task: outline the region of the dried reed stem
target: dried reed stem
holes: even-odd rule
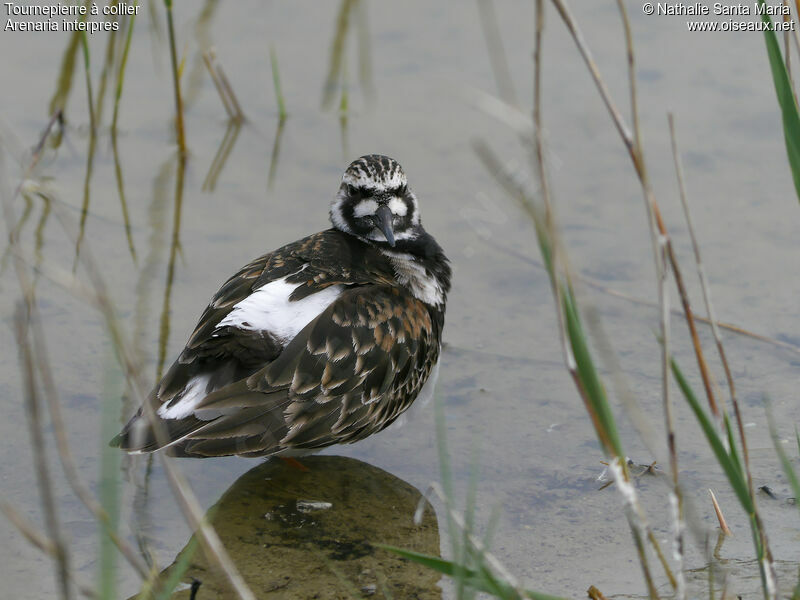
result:
[[[87,249],[81,254],[81,261],[89,276],[92,285],[93,303],[98,306],[103,316],[121,365],[135,397],[139,399],[150,422],[159,445],[166,445],[167,439],[158,422],[141,381],[141,371],[114,313],[113,305],[104,280],[92,257],[91,252]],[[255,596],[245,583],[223,546],[217,534],[204,518],[202,508],[185,480],[168,456],[160,451],[159,456],[171,488],[189,523],[196,530],[208,557],[216,563],[228,579],[238,596],[244,600],[254,600]],[[73,240],[77,237],[64,210],[57,210],[56,214],[66,234]],[[23,290],[31,289],[18,253],[16,259],[21,286]],[[14,223],[11,199],[2,202],[7,224]],[[25,173],[30,173],[40,154],[35,149],[33,161]],[[36,149],[43,147],[45,137],[50,130],[49,126]],[[21,189],[22,181],[16,190]],[[59,539],[51,534],[54,540]]]
[[[0,510],[8,520],[30,544],[51,558],[55,558],[57,554],[56,546],[52,539],[48,538],[47,535],[40,531],[27,519],[12,506],[4,500],[0,500]],[[69,575],[71,581],[82,595],[88,598],[97,598],[97,594],[93,588],[85,582],[78,578],[74,573],[70,572]]]
[[[593,585],[588,588],[587,592],[587,596],[593,600],[607,600],[606,596],[604,596],[600,590]]]
[[[628,150],[638,176],[643,185],[648,213],[652,213],[659,234],[667,238],[666,244],[667,252],[689,328],[699,369],[702,377],[707,399],[714,415],[719,416],[719,411],[714,396],[710,374],[697,333],[692,311],[688,296],[666,226],[647,180],[646,170],[642,158],[642,154],[615,104],[578,26],[563,0],[552,0],[569,31],[594,80],[600,94],[625,145]],[[631,100],[636,100],[633,94]]]
[[[279,113],[279,119],[282,123],[287,117],[287,113],[281,85],[277,55],[273,45],[270,48],[270,59],[273,82]]]
[[[235,113],[235,118],[241,122],[245,119],[243,111],[239,103],[237,98],[220,62],[216,59],[216,55],[214,55],[214,61],[218,76],[233,106]]]
[[[33,355],[28,340],[29,308],[33,298],[27,295],[25,300],[19,302],[15,311],[15,335],[21,358],[21,370],[23,374],[24,395],[27,408],[33,458],[38,487],[48,535],[51,541],[52,555],[56,565],[56,579],[61,599],[67,600],[71,598],[69,557],[64,539],[61,533],[53,488],[46,453],[46,446],[42,430],[42,419],[40,411],[40,401],[36,383]]]
[[[132,34],[136,14],[128,16],[128,27],[126,35],[125,43],[117,75],[114,105],[111,127],[112,135],[112,139],[115,139],[119,112],[119,108],[123,87],[124,79],[129,51],[132,38]],[[138,5],[138,0],[134,0],[134,6]]]
[[[483,141],[478,141],[473,144],[476,154],[488,171],[510,196],[516,200],[520,206],[536,225],[540,220],[540,216],[536,211],[533,204],[533,199],[529,197],[528,193],[505,168],[494,152]],[[565,336],[564,327],[559,323],[559,328],[566,367],[574,382],[578,392],[596,431],[601,445],[605,448],[613,448],[613,445],[599,419],[597,413],[593,410],[585,389],[578,376],[576,363],[569,341]],[[556,310],[563,311],[563,304],[557,303]],[[561,312],[559,312],[559,319],[563,318]],[[552,288],[559,284],[554,282]]]
[[[205,191],[214,191],[216,182],[224,167],[231,152],[235,145],[239,133],[241,129],[241,121],[232,118],[228,123],[225,134],[209,167],[206,177],[203,182],[201,189]]]
[[[561,282],[559,278],[559,266],[562,255],[550,197],[549,182],[546,171],[544,153],[544,146],[541,116],[541,70],[542,36],[544,28],[544,8],[542,0],[536,0],[535,7],[534,70],[534,87],[533,126],[535,157],[535,164],[537,171],[542,199],[545,209],[545,230],[552,247],[552,259],[551,286],[554,297],[558,320],[562,349],[566,366],[583,400],[588,413],[593,416],[593,411],[577,371],[577,365],[568,336],[565,317]],[[528,211],[535,224],[540,218],[535,212],[532,202],[524,201],[529,206]],[[525,200],[525,194],[521,193],[518,198]],[[603,431],[603,427],[596,427],[597,432]]]
[[[93,138],[96,134],[97,126],[93,101],[93,96],[91,82],[90,61],[90,57],[86,31],[80,31],[80,41],[84,57],[85,77],[87,92],[87,102],[89,110],[90,122],[90,134]]]
[[[489,115],[513,129],[523,138],[534,136],[529,117],[518,109],[505,103],[496,97],[477,90],[472,90],[475,106]],[[800,354],[800,349],[797,345],[759,334],[743,328],[737,325],[717,320],[716,323],[718,327],[739,335],[743,335],[788,351]],[[595,280],[574,272],[573,277],[585,284],[604,293],[639,305],[659,308],[659,303],[629,295],[604,285]],[[540,268],[545,268],[543,263],[529,256],[487,238],[482,241],[499,251]],[[707,318],[694,313],[694,320],[708,325],[712,322]],[[680,309],[671,308],[669,313],[686,319],[685,313]]]
[[[694,229],[690,214],[681,160],[678,151],[673,114],[669,114],[668,118],[672,143],[673,158],[678,179],[681,202],[691,239],[708,318],[710,322],[716,345],[728,384],[738,430],[749,494],[754,508],[757,504],[750,465],[748,446],[740,407],[732,374],[718,327],[711,297],[711,290],[703,265],[699,245]],[[766,557],[771,557],[767,538],[763,529],[758,511],[755,509],[753,517],[757,525],[758,535]],[[765,565],[764,568],[771,569],[771,565]]]
[[[226,551],[214,529],[204,518],[202,509],[188,483],[175,465],[173,460],[162,451],[157,453],[172,491],[188,523],[195,531],[209,559],[215,562],[230,583],[238,597],[244,600],[254,600],[255,596],[244,581]],[[87,248],[81,255],[81,259],[93,286],[94,300],[104,318],[120,363],[134,395],[141,403],[143,411],[154,433],[157,443],[162,447],[168,445],[168,439],[141,382],[141,371],[114,312],[113,305],[102,277]],[[66,232],[70,234],[70,228],[65,215],[60,213],[59,218]]]
[[[518,104],[515,90],[508,63],[501,33],[498,24],[493,0],[477,0],[481,24],[499,95],[506,103],[514,105]],[[541,33],[537,19],[537,36]]]
[[[183,102],[181,93],[177,54],[172,9],[173,0],[164,0],[166,9],[170,50],[170,55],[173,78],[175,103],[176,107],[176,126],[177,140],[180,153],[185,156],[187,151],[186,145],[185,134]]]
[[[711,297],[711,290],[703,263],[701,254],[689,208],[682,163],[678,149],[677,139],[673,114],[669,113],[668,118],[671,140],[671,144],[674,164],[679,187],[679,193],[688,231],[691,239],[697,270],[701,285],[706,311],[708,315],[706,321],[710,324],[728,385],[732,401],[735,408],[738,420],[740,421],[734,380],[731,371],[724,349]],[[747,458],[746,441],[742,431],[743,452]]]
[[[102,526],[105,532],[124,557],[142,578],[148,577],[148,569],[132,547],[111,528],[109,516],[82,480],[75,464],[69,444],[57,389],[52,373],[46,347],[44,334],[38,312],[34,309],[31,313],[31,338],[40,376],[52,423],[54,436],[61,464],[68,483],[75,494]]]
[[[26,319],[32,344],[25,343],[25,352],[32,352],[35,356],[52,424],[60,461],[68,483],[78,498],[103,526],[113,542],[140,576],[146,577],[148,571],[131,547],[114,532],[108,528],[108,516],[81,479],[71,453],[56,386],[49,365],[44,337],[33,296],[33,287],[27,276],[23,262],[17,248],[18,244],[17,238],[9,232],[10,242],[15,259],[14,264],[20,287],[28,303]],[[32,170],[54,122],[55,116],[45,131],[37,146],[28,173]],[[13,210],[10,202],[3,202],[3,208],[7,223],[13,223]]]
[[[212,47],[203,53],[203,59],[217,90],[221,100],[230,119],[240,122],[244,121],[244,114],[233,90],[216,55],[216,49]]]
[[[713,491],[710,489],[708,489],[716,516],[717,516],[720,528],[723,533],[728,536],[732,536],[733,535],[724,517],[721,509]]]

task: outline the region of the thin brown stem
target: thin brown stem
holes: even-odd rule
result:
[[[37,360],[38,369],[52,423],[54,436],[63,470],[68,483],[75,494],[103,527],[110,539],[140,576],[145,579],[148,575],[148,569],[132,547],[111,528],[109,516],[82,480],[76,467],[69,443],[56,385],[52,373],[46,347],[44,333],[36,310],[31,313],[31,340]]]
[[[720,528],[723,534],[729,536],[733,535],[725,519],[720,506],[713,491],[709,488],[709,492],[714,510],[717,517]]]
[[[40,400],[36,384],[33,354],[30,347],[28,331],[31,297],[27,297],[19,303],[15,312],[15,335],[18,348],[20,352],[21,368],[23,375],[24,392],[28,416],[32,451],[41,504],[56,566],[56,576],[60,597],[67,600],[73,597],[69,582],[70,578],[69,556],[60,528],[54,493],[46,453],[46,447],[42,427],[42,418],[40,410]]]
[[[27,519],[11,505],[0,498],[0,510],[8,520],[30,544],[46,555],[55,559],[57,555],[56,544],[45,534],[39,530]],[[88,598],[98,598],[95,590],[89,585],[70,572],[69,575],[71,581],[82,595]]]
[[[737,397],[735,384],[718,327],[716,325],[716,318],[711,297],[710,286],[703,265],[699,246],[690,214],[682,166],[679,155],[673,115],[669,113],[668,118],[672,143],[673,157],[678,178],[681,202],[691,239],[707,313],[712,329],[716,345],[728,384],[739,436],[750,498],[754,507],[756,503],[755,491],[750,466],[749,453],[740,406]],[[768,541],[762,527],[758,526],[758,533],[766,556],[770,556]],[[757,511],[754,515],[756,522],[760,524],[760,518]]]
[[[498,24],[493,0],[477,0],[481,24],[493,73],[497,87],[499,96],[506,102],[516,106],[518,103],[508,63],[501,33]]]
[[[235,113],[230,101],[225,92],[213,64],[213,48],[203,53],[202,56],[205,64],[229,118],[234,118]]]
[[[714,415],[719,416],[719,411],[714,396],[710,371],[706,362],[697,332],[689,299],[667,229],[648,183],[641,153],[636,145],[635,141],[615,104],[578,26],[563,0],[552,0],[573,38],[594,80],[599,92],[630,155],[635,169],[644,189],[648,211],[652,213],[658,234],[667,238],[666,244],[667,254],[675,279],[681,301],[686,317],[704,387],[710,408]]]
[[[168,440],[156,417],[154,408],[148,399],[141,377],[142,372],[137,361],[117,319],[106,283],[94,261],[90,251],[87,247],[81,255],[81,262],[89,277],[91,284],[92,303],[100,308],[119,361],[133,394],[141,403],[144,412],[150,423],[159,446],[167,445]],[[198,538],[207,554],[227,577],[238,597],[244,600],[253,600],[255,597],[241,576],[225,550],[217,534],[203,516],[203,512],[193,492],[170,458],[162,451],[157,454],[161,461],[172,490],[190,526],[197,531]],[[74,241],[77,235],[69,218],[57,203],[53,203],[56,214],[66,234]],[[19,253],[14,253],[22,290],[31,289],[27,282],[27,275]],[[14,224],[13,211],[9,198],[2,192],[4,216],[7,224]],[[34,161],[38,159],[35,151]],[[26,173],[31,170],[30,165]]]
[[[176,107],[176,126],[177,140],[180,153],[185,156],[187,151],[186,145],[185,134],[183,102],[181,93],[180,80],[173,20],[172,8],[173,0],[164,0],[166,8],[169,39],[170,45],[170,55],[173,78],[175,103]]]
[[[550,197],[549,182],[546,172],[541,114],[541,73],[542,37],[544,29],[544,7],[543,0],[536,0],[535,7],[534,72],[534,103],[533,112],[535,161],[545,212],[544,232],[550,241],[552,252],[552,261],[549,271],[558,319],[561,342],[565,363],[593,420],[597,420],[597,416],[590,408],[590,404],[577,373],[576,361],[568,337],[561,286],[558,276],[559,271],[558,267],[560,255],[554,218]],[[526,201],[524,193],[521,189],[517,195],[529,207],[528,211],[535,224],[541,218],[536,214],[532,202]],[[595,427],[598,432],[604,431],[603,427]]]
[[[225,74],[221,64],[217,58],[215,48],[212,47],[202,54],[204,61],[230,119],[240,122],[244,121],[245,117],[237,98],[229,81]]]
[[[85,80],[87,91],[87,102],[89,111],[90,123],[90,134],[93,138],[97,131],[97,125],[95,113],[92,88],[91,84],[90,61],[90,57],[86,31],[80,31],[80,39],[84,57],[85,76]]]
[[[127,62],[136,14],[128,16],[128,26],[125,41],[121,58],[117,73],[116,87],[111,128],[112,135],[116,135],[117,124],[118,120],[120,102],[122,93]],[[134,6],[137,5],[138,0],[134,0]]]
[[[239,121],[243,121],[245,117],[237,98],[220,62],[215,60],[215,65],[221,82],[233,106],[235,114],[235,119]]]

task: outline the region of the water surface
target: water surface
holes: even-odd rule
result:
[[[482,138],[525,177],[527,156],[510,129],[474,107],[471,91],[496,89],[476,7],[426,3],[367,3],[365,13],[354,13],[344,42],[347,118],[340,119],[341,86],[326,87],[340,7],[336,4],[229,2],[176,5],[178,51],[184,58],[188,155],[181,205],[176,207],[176,157],[172,125],[174,106],[162,5],[145,2],[134,32],[121,107],[118,148],[130,229],[128,240],[108,126],[112,107],[104,107],[91,174],[81,252],[91,252],[107,282],[122,325],[143,359],[149,380],[178,353],[208,299],[226,277],[253,257],[327,226],[327,206],[345,166],[362,153],[381,152],[401,161],[421,202],[424,223],[450,255],[455,268],[439,385],[456,485],[463,499],[472,463],[480,463],[476,521],[482,529],[496,506],[501,512],[492,548],[505,565],[535,589],[576,598],[594,584],[607,595],[634,595],[646,592],[621,505],[613,489],[598,491],[603,456],[561,358],[552,298],[530,223],[477,160],[470,142]],[[760,34],[689,34],[680,19],[646,17],[630,4],[638,62],[640,108],[649,171],[697,308],[701,304],[671,161],[665,112],[675,111],[696,227],[720,319],[797,346],[800,249],[796,241],[800,212],[786,164],[779,115]],[[654,301],[656,284],[641,192],[629,160],[572,42],[553,11],[547,11],[543,102],[553,191],[566,246],[577,273],[627,296]],[[101,403],[121,400],[103,397],[104,373],[113,367],[111,344],[98,312],[41,274],[35,289],[72,446],[82,477],[95,488],[99,473]],[[796,562],[797,520],[764,423],[763,397],[768,396],[786,439],[797,421],[796,380],[798,353],[727,332],[723,335],[744,409],[756,485],[769,485],[779,498],[759,497],[776,559]],[[27,149],[34,144],[46,123],[67,35],[4,33],[0,37],[3,89],[3,121]],[[11,333],[19,288],[8,257],[0,273],[0,311],[6,339],[0,361],[2,497],[41,525],[17,355]],[[677,394],[683,480],[701,523],[716,535],[706,488],[714,488],[736,535],[720,551],[734,577],[728,591],[750,592],[760,589],[745,518]],[[630,389],[656,424],[661,420],[657,310],[581,285],[581,300],[596,310],[619,355]],[[415,406],[403,423],[358,444],[328,452],[365,461],[422,490],[439,477],[433,406]],[[38,171],[78,223],[85,203],[89,118],[80,59],[66,108],[67,128],[59,150],[46,152]],[[590,46],[621,109],[627,111],[624,41],[614,2],[574,3]],[[23,248],[31,261],[71,273],[77,248],[38,196],[15,201]],[[50,563],[1,520],[0,580],[18,597],[50,597],[55,593]],[[498,2],[497,15],[520,105],[527,111],[531,101],[533,15],[532,2]],[[191,535],[156,464],[150,477],[145,515],[160,565],[170,564]],[[57,499],[75,570],[93,580],[98,547],[95,523],[70,492],[53,461]],[[213,43],[248,118],[214,182],[208,176],[227,131],[227,117],[199,53]],[[206,508],[213,505],[255,461],[229,458],[179,463]],[[657,478],[641,477],[637,485],[661,543],[669,545],[670,524],[665,487]],[[289,117],[279,132],[269,59],[270,46],[276,50]],[[694,362],[681,318],[674,319],[674,353],[690,373]],[[637,463],[655,460],[622,416],[623,443]],[[107,37],[91,36],[92,76],[96,95]],[[706,559],[693,543],[687,560],[699,590],[704,589]],[[123,486],[123,524],[130,537],[136,485]],[[135,593],[137,578],[126,566],[119,575],[123,594]],[[797,563],[779,563],[784,586],[791,586]],[[11,162],[9,187],[16,187],[20,167]],[[322,107],[326,88],[331,90],[330,107]],[[712,360],[724,396],[722,371]],[[366,68],[359,56],[368,47]],[[141,477],[142,461],[131,467]]]

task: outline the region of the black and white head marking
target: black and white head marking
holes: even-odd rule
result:
[[[378,244],[393,247],[400,242],[415,240],[423,233],[420,218],[417,198],[409,188],[405,174],[398,161],[386,156],[373,154],[363,156],[351,163],[345,172],[337,195],[331,204],[330,217],[334,227],[344,232]]]

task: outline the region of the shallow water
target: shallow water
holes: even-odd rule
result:
[[[270,4],[231,1],[176,8],[178,50],[185,58],[186,127],[189,152],[181,205],[176,209],[172,87],[162,5],[145,2],[134,33],[120,112],[118,147],[131,235],[126,234],[108,126],[112,109],[105,105],[92,169],[81,253],[91,253],[107,283],[121,323],[145,363],[148,380],[177,354],[209,297],[229,274],[253,257],[327,226],[327,204],[348,161],[369,151],[392,155],[402,163],[420,200],[425,225],[447,251],[455,267],[439,386],[456,484],[463,505],[471,463],[480,463],[476,521],[482,529],[496,506],[501,512],[492,548],[507,567],[535,590],[578,597],[592,584],[608,595],[636,595],[646,592],[621,505],[613,488],[597,491],[603,456],[562,362],[549,282],[540,266],[532,225],[487,173],[471,149],[471,140],[484,139],[521,174],[527,156],[511,130],[473,106],[473,89],[495,91],[477,9],[425,3],[368,4],[365,16],[371,78],[360,75],[357,17],[351,24],[345,48],[349,111],[344,124],[339,117],[340,91],[334,87],[331,110],[321,108],[340,6],[305,2]],[[637,51],[641,118],[649,171],[697,310],[701,305],[672,165],[665,111],[675,112],[694,218],[720,319],[796,346],[793,351],[725,331],[726,347],[744,409],[756,485],[769,485],[779,498],[759,497],[772,548],[787,590],[793,582],[799,526],[764,422],[763,397],[769,396],[783,437],[791,439],[797,413],[800,248],[796,242],[800,211],[786,163],[780,120],[761,34],[689,34],[681,18],[645,17],[634,3],[629,7]],[[553,192],[574,271],[623,295],[654,301],[656,284],[641,192],[623,146],[566,31],[551,9],[545,34],[544,105]],[[115,365],[110,342],[99,313],[52,281],[52,273],[72,272],[77,247],[39,197],[14,202],[25,256],[43,267],[35,289],[78,471],[95,488],[98,482],[104,374]],[[6,331],[0,365],[1,497],[41,525],[13,327],[13,310],[20,293],[9,256],[0,265],[0,314]],[[67,38],[64,34],[0,34],[1,73],[4,123],[21,142],[11,148],[30,148],[43,130]],[[683,482],[701,523],[716,536],[706,488],[713,488],[735,533],[719,553],[733,574],[728,590],[749,594],[760,589],[745,519],[676,390]],[[581,300],[597,311],[621,361],[630,389],[656,424],[661,420],[657,310],[581,285]],[[439,477],[433,406],[414,406],[404,423],[358,444],[327,452],[365,461],[422,490]],[[47,150],[36,173],[66,205],[70,223],[80,223],[89,141],[85,84],[80,55],[66,112],[67,130],[58,151]],[[573,3],[590,47],[621,109],[628,111],[624,43],[614,2]],[[55,590],[49,562],[0,519],[0,580],[14,597],[51,597]],[[531,106],[533,3],[508,2],[497,5],[498,20],[521,106]],[[148,481],[147,527],[162,567],[171,563],[190,536],[157,462]],[[93,580],[98,546],[95,523],[70,492],[54,460],[57,499],[74,566],[85,579]],[[225,113],[199,53],[212,42],[248,118],[213,186],[206,180],[227,130]],[[255,462],[230,458],[179,462],[205,507],[211,507]],[[645,475],[636,481],[657,536],[668,547],[670,536],[666,486]],[[269,46],[276,49],[289,117],[275,142],[278,123],[269,59]],[[623,415],[620,424],[627,452],[639,463],[655,460]],[[695,365],[680,317],[673,320],[674,353],[689,374]],[[699,591],[706,586],[705,559],[692,543],[687,562]],[[107,38],[97,33],[90,40],[95,95]],[[123,524],[130,535],[136,485],[123,486]],[[123,565],[120,596],[136,592],[136,576]],[[724,396],[724,382],[707,330],[701,332]],[[22,171],[12,160],[6,187],[15,188]],[[132,464],[140,481],[144,464]],[[665,457],[658,426],[657,449]]]

